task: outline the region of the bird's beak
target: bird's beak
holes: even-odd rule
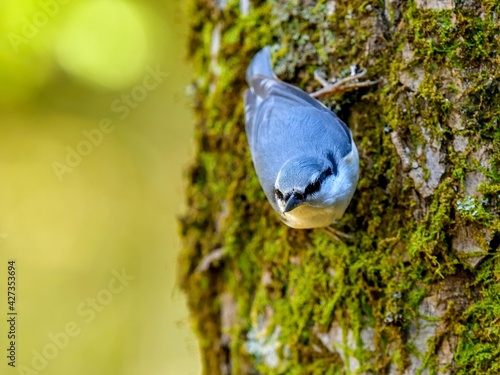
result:
[[[296,198],[294,194],[292,194],[286,203],[283,213],[286,213],[291,211],[303,203],[303,200],[300,200]]]

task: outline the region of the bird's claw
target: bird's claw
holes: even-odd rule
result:
[[[329,226],[323,228],[326,233],[330,236],[337,241],[342,242],[344,241],[340,238],[351,239],[355,238],[351,235],[339,231],[331,226]]]
[[[358,82],[359,79],[366,75],[367,71],[368,70],[364,69],[358,73],[358,68],[355,64],[350,66],[350,70],[351,74],[347,77],[339,79],[333,79],[329,83],[317,69],[314,73],[314,77],[323,87],[323,88],[312,93],[309,95],[315,98],[325,95],[330,95],[342,93],[355,90],[363,87],[367,87],[376,84],[379,80],[373,81],[364,81]]]

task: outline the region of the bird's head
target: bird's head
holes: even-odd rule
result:
[[[276,180],[274,193],[276,201],[282,213],[287,214],[303,204],[315,207],[319,207],[330,206],[335,203],[334,193],[332,190],[337,173],[337,166],[333,158],[309,156],[298,156],[287,161],[282,168],[279,173]]]

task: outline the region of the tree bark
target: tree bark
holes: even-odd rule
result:
[[[358,0],[308,1],[209,1],[193,0],[191,9],[192,29],[189,57],[194,67],[193,96],[197,130],[197,155],[188,175],[188,210],[180,222],[184,244],[180,262],[180,282],[188,297],[192,321],[199,336],[205,374],[500,374],[500,263],[498,258],[500,183],[500,89],[499,85],[500,5],[497,1],[441,0],[405,0],[365,1]],[[368,69],[368,79],[379,79],[379,85],[323,100],[351,127],[360,155],[360,182],[351,204],[336,228],[354,237],[343,242],[334,241],[324,230],[294,230],[281,223],[267,202],[253,170],[244,130],[242,91],[246,88],[245,71],[255,51],[268,44],[272,46],[275,70],[280,78],[311,92],[318,88],[312,76],[317,67],[329,76],[346,76],[352,63]]]

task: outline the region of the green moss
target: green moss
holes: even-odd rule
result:
[[[457,325],[458,333],[461,338],[457,352],[458,374],[464,374],[472,372],[483,374],[497,374],[500,370],[500,347],[498,343],[500,339],[500,327],[498,323],[500,315],[500,294],[498,266],[497,259],[492,258],[486,262],[489,267],[484,267],[479,271],[476,279],[476,283],[481,286],[481,299],[470,307],[465,313],[462,319],[461,324]]]
[[[197,125],[197,155],[188,174],[188,210],[180,222],[185,245],[179,264],[181,285],[188,295],[193,324],[199,335],[205,374],[220,374],[220,363],[230,363],[234,374],[250,373],[256,367],[261,374],[329,374],[348,373],[349,363],[356,372],[388,373],[390,365],[402,370],[416,349],[408,340],[411,325],[419,319],[418,307],[428,293],[467,268],[472,281],[464,291],[470,303],[465,311],[457,311],[450,300],[445,329],[434,337],[427,353],[419,353],[434,374],[438,366],[435,355],[443,338],[454,334],[458,339],[456,359],[459,372],[494,373],[499,361],[499,263],[496,256],[490,256],[476,269],[467,266],[465,258],[454,253],[451,243],[459,219],[489,229],[494,237],[500,233],[498,206],[500,152],[492,153],[489,166],[478,166],[470,157],[473,147],[465,152],[454,151],[453,138],[458,135],[469,137],[471,145],[500,149],[499,110],[500,91],[497,80],[490,79],[499,62],[493,51],[498,44],[499,26],[493,17],[500,7],[495,1],[481,2],[481,13],[458,2],[455,10],[436,12],[418,9],[412,1],[384,11],[377,2],[336,0],[334,13],[327,15],[327,1],[304,3],[284,1],[253,2],[249,16],[240,16],[237,1],[231,1],[223,11],[210,2],[191,0],[192,31],[189,57],[195,70],[193,99]],[[276,72],[285,80],[311,91],[317,87],[311,76],[317,67],[332,76],[346,75],[352,62],[369,69],[370,78],[383,77],[380,86],[325,100],[351,128],[360,153],[361,177],[355,197],[337,228],[355,237],[340,244],[321,230],[293,230],[281,224],[266,201],[253,170],[244,132],[242,96],[246,66],[255,52],[268,43],[273,46]],[[388,130],[398,132],[410,151],[410,157],[424,168],[426,180],[429,176],[425,155],[417,156],[417,149],[427,145],[426,136],[438,140],[448,169],[431,197],[425,199],[414,192],[415,182],[403,171]],[[269,336],[279,326],[281,365],[273,370],[247,353],[248,334],[261,317],[267,320]],[[472,197],[479,211],[465,210],[467,174],[481,167],[488,180],[477,189],[488,201],[484,203]],[[237,315],[229,331],[231,342],[222,341],[220,294],[228,293],[236,299]],[[317,333],[328,333],[334,321],[343,334],[336,353],[322,343]],[[400,74],[421,67],[426,74],[415,92],[401,84]],[[211,36],[217,24],[222,36],[216,71],[210,54]],[[195,271],[204,256],[222,247],[224,255],[205,272]],[[448,126],[454,111],[469,120],[462,130]],[[363,335],[371,329],[373,350],[366,349]],[[401,54],[407,44],[414,56],[406,61]],[[460,82],[472,82],[464,88]]]

